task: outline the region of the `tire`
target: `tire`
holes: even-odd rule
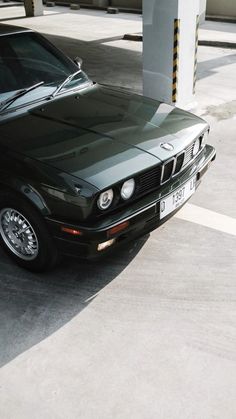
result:
[[[0,243],[9,256],[20,266],[32,272],[42,272],[51,269],[56,265],[58,258],[58,253],[52,238],[42,217],[35,208],[22,198],[10,192],[0,192]]]

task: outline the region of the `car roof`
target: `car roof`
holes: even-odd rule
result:
[[[18,33],[26,32],[30,32],[32,30],[23,27],[10,25],[6,24],[4,24],[0,23],[0,36],[3,36]]]

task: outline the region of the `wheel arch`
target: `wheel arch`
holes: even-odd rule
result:
[[[34,207],[41,215],[46,216],[51,214],[51,212],[41,194],[31,185],[22,181],[23,180],[17,179],[8,179],[8,181],[4,182],[0,180],[0,192],[3,191],[10,192],[16,194],[21,198],[26,199],[26,201]]]

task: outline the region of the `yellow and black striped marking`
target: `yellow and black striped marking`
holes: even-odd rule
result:
[[[195,44],[195,48],[194,63],[194,67],[193,84],[193,94],[195,94],[196,89],[197,73],[198,55],[198,49],[199,31],[199,15],[197,15],[196,18],[196,27]]]
[[[178,88],[178,81],[179,61],[179,46],[180,26],[180,19],[175,19],[174,22],[174,39],[173,58],[173,68],[172,97],[172,102],[175,103],[177,102]]]

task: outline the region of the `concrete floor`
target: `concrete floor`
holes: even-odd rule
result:
[[[210,141],[217,149],[217,159],[196,194],[180,213],[168,223],[155,232],[104,260],[93,264],[76,260],[66,260],[52,273],[37,275],[27,273],[12,265],[0,250],[0,364],[0,419],[7,419],[181,419],[236,419],[236,164],[235,134],[236,130],[236,59],[234,50],[200,47],[197,92],[198,107],[196,111],[210,122],[212,129]],[[71,13],[69,9],[54,8],[52,14],[33,19],[17,19],[10,22],[35,28],[44,33],[71,56],[80,55],[84,60],[84,67],[90,76],[100,82],[112,83],[141,92],[141,44],[119,40],[121,33],[138,31],[140,21],[138,16],[122,15],[112,17],[89,11]],[[7,12],[15,18],[15,7]]]

